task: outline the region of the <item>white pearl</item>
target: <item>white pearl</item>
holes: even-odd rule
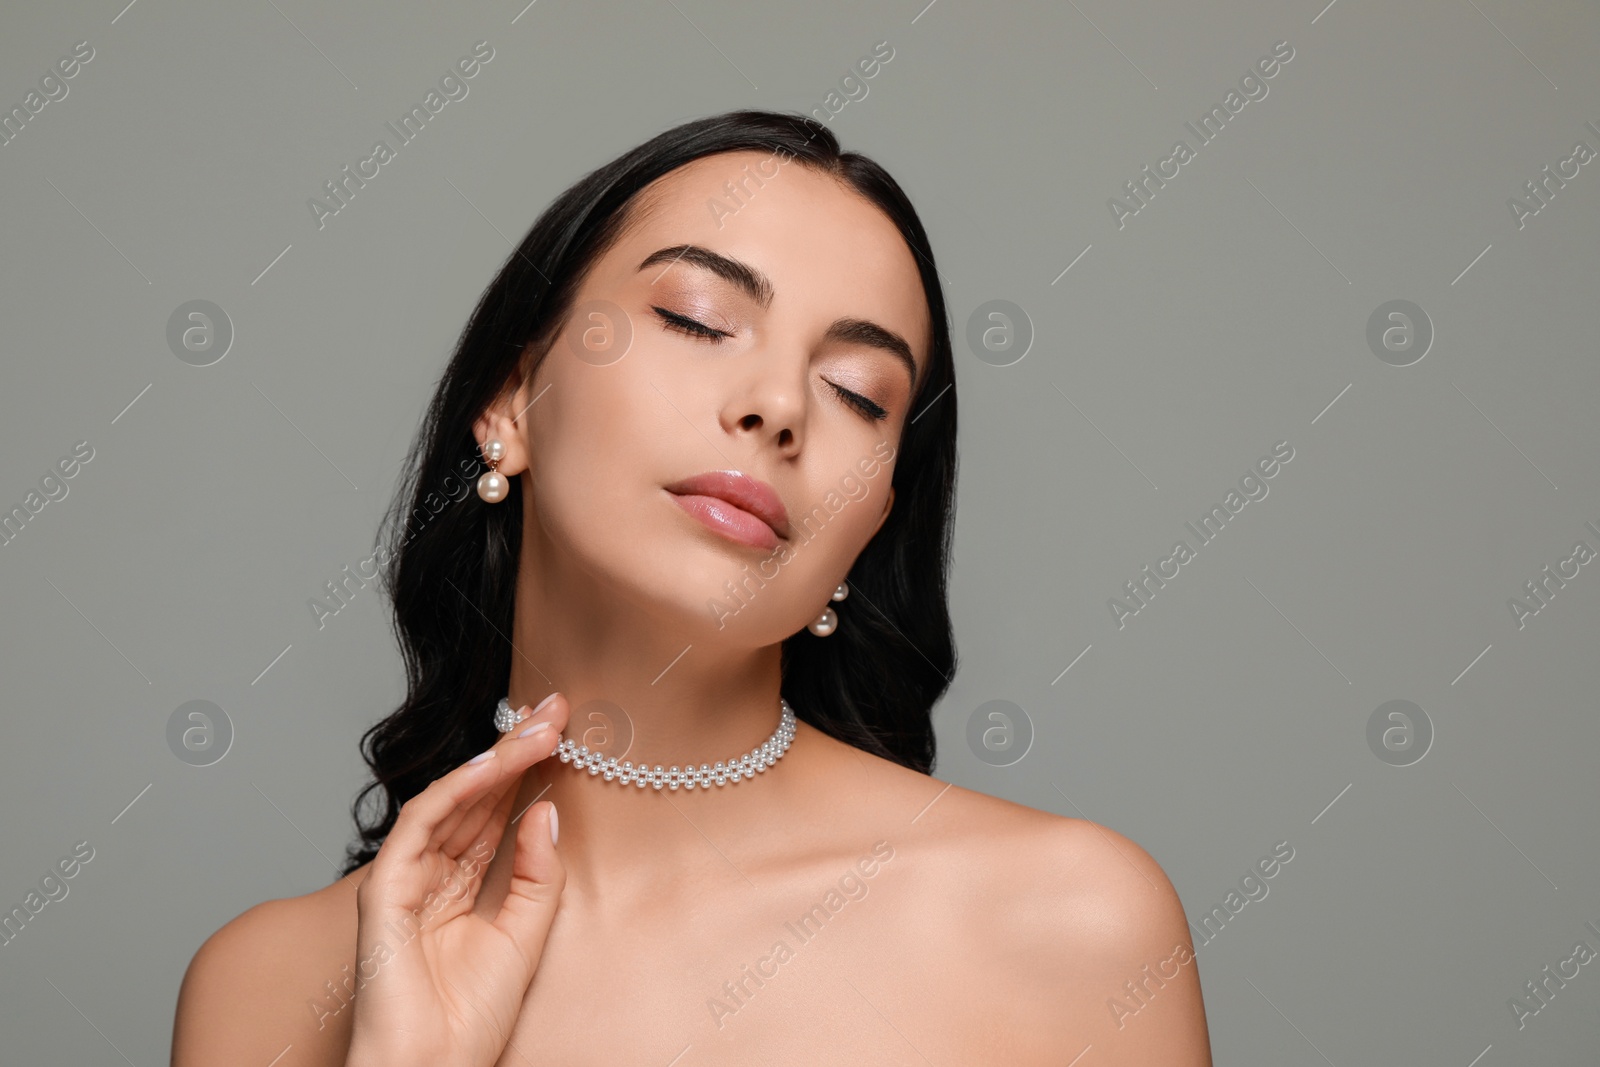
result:
[[[836,601],[842,601],[848,596],[849,588],[846,583],[840,583],[831,596],[831,600]]]
[[[818,636],[827,636],[833,632],[837,624],[837,617],[832,607],[825,608],[820,616],[808,626],[812,633]]]
[[[496,462],[504,458],[506,451],[504,442],[496,438],[486,442],[483,448],[483,455],[486,462]]]
[[[793,711],[785,701],[780,701],[782,713],[778,727],[766,742],[742,756],[715,764],[655,766],[607,757],[559,734],[555,754],[559,760],[594,776],[640,788],[653,787],[658,790],[705,789],[751,779],[775,763],[792,744],[796,722]]]
[[[477,483],[477,493],[485,502],[494,503],[504,499],[508,492],[509,484],[504,476],[495,471],[488,471],[481,476]]]

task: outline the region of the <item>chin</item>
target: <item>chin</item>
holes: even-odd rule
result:
[[[661,607],[686,621],[689,630],[702,633],[702,639],[714,642],[731,639],[753,646],[777,643],[799,629],[803,622],[786,628],[777,616],[788,614],[782,585],[762,576],[758,566],[765,554],[735,553],[701,542],[683,547],[656,577],[670,575],[670,589],[656,588]]]
[[[771,560],[787,543],[780,540],[778,550],[741,544],[713,532],[684,510],[667,490],[657,487],[659,507],[645,507],[626,515],[589,513],[573,523],[554,522],[545,527],[569,566],[589,576],[586,584],[600,595],[624,601],[688,641],[720,642],[730,639],[754,646],[779,642],[804,625],[803,621],[786,630],[775,614],[786,614],[782,588],[795,579]]]

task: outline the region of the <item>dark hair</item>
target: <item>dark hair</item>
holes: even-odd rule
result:
[[[893,473],[896,505],[847,575],[852,591],[848,623],[823,640],[804,630],[782,643],[782,693],[802,720],[837,739],[928,774],[936,756],[930,711],[954,674],[955,651],[946,595],[956,466],[956,406],[953,359],[942,291],[925,231],[903,190],[876,162],[857,153],[842,153],[832,132],[807,115],[741,110],[691,121],[669,129],[581,178],[543,212],[483,294],[458,341],[407,457],[405,474],[384,521],[382,578],[407,674],[407,694],[397,710],[365,732],[360,747],[373,776],[351,805],[361,840],[347,847],[344,875],[374,858],[405,801],[497,739],[492,710],[509,685],[514,594],[522,528],[520,480],[513,478],[504,501],[487,507],[469,490],[482,465],[473,423],[519,379],[527,381],[561,330],[586,272],[631,223],[640,191],[656,179],[700,157],[740,150],[767,150],[833,176],[879,208],[896,225],[917,260],[931,320],[931,358],[909,411]],[[364,820],[365,802],[380,792],[381,810]]]

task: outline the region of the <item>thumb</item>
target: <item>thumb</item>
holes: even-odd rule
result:
[[[515,944],[526,965],[524,985],[531,981],[542,954],[566,879],[566,871],[554,844],[559,830],[555,805],[547,801],[536,805],[525,813],[515,837],[511,884],[493,925]]]

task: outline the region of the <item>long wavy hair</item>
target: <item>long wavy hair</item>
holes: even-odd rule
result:
[[[518,377],[528,382],[562,329],[585,273],[628,226],[637,195],[652,181],[700,157],[740,150],[770,151],[834,177],[877,206],[894,223],[917,260],[931,321],[931,360],[910,409],[893,475],[897,504],[847,574],[853,594],[849,622],[824,640],[804,629],[783,642],[781,692],[801,719],[837,739],[923,773],[931,773],[936,751],[930,712],[953,676],[956,656],[947,599],[957,454],[953,356],[942,289],[924,227],[898,183],[872,159],[841,149],[830,129],[806,115],[744,110],[693,120],[668,130],[582,177],[540,215],[479,300],[456,345],[408,454],[403,478],[382,524],[381,580],[405,666],[408,690],[398,709],[364,733],[360,748],[373,777],[351,804],[360,839],[347,847],[343,875],[374,859],[405,801],[497,739],[491,712],[509,685],[514,597],[523,519],[519,478],[499,506],[484,506],[469,489],[483,467],[472,426]]]

